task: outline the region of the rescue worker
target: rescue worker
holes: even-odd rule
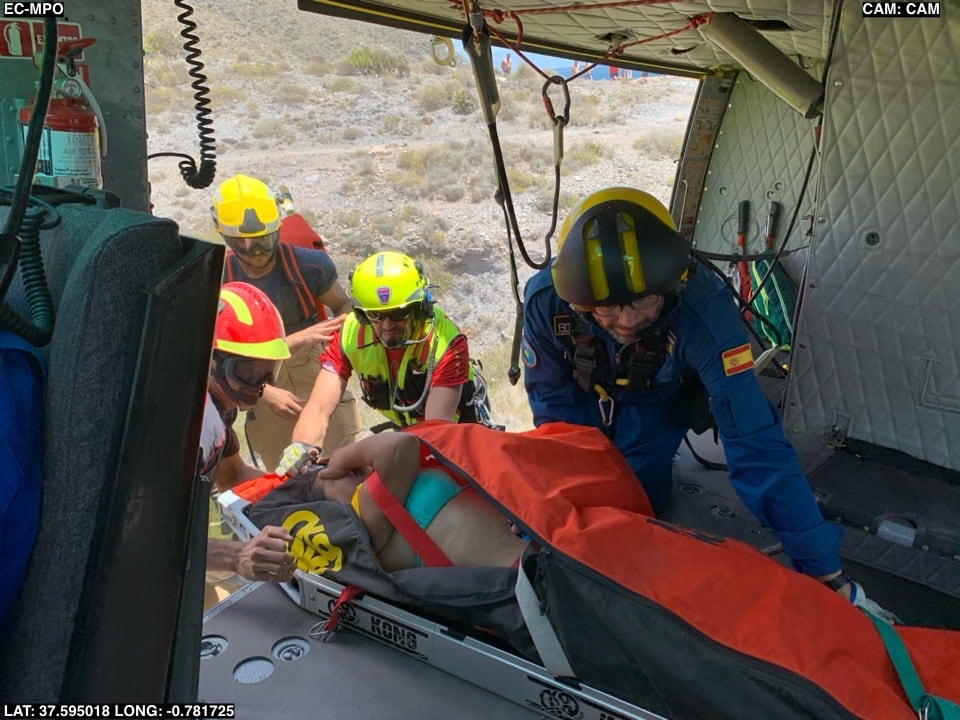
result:
[[[623,454],[645,489],[655,512],[663,512],[671,496],[673,456],[694,421],[695,411],[706,398],[725,450],[731,484],[750,511],[775,534],[795,567],[850,598],[852,585],[841,567],[838,553],[842,532],[838,525],[825,522],[784,432],[778,412],[766,398],[752,372],[753,358],[746,330],[729,292],[714,274],[693,262],[686,239],[678,232],[668,210],[650,194],[631,188],[614,186],[589,195],[570,211],[559,232],[557,254],[551,265],[530,278],[525,290],[522,355],[525,385],[536,426],[558,420],[603,429]],[[867,600],[859,586],[850,599],[859,605]]]
[[[279,312],[262,291],[246,283],[228,283],[221,288],[220,303],[215,330],[206,404],[203,419],[200,448],[201,474],[212,479],[216,491],[223,491],[242,481],[262,476],[262,471],[248,465],[240,458],[238,437],[232,426],[240,409],[248,409],[255,406],[267,385],[273,381],[282,361],[290,357]],[[292,538],[284,528],[268,526],[248,541],[209,538],[207,549],[207,571],[231,571],[249,580],[285,581],[291,578],[295,568],[293,556],[285,551]]]
[[[293,432],[292,443],[286,450],[276,471],[279,475],[296,474],[321,454],[321,446],[330,450],[328,425],[330,416],[353,373],[357,373],[364,402],[384,415],[392,425],[404,427],[425,419],[477,422],[478,409],[474,402],[474,372],[470,363],[467,338],[433,301],[420,263],[399,252],[385,251],[369,256],[356,267],[350,278],[354,309],[320,357],[321,371]]]
[[[246,416],[245,430],[251,450],[260,456],[266,468],[273,468],[290,440],[292,431],[319,371],[318,357],[324,344],[329,341],[351,307],[349,298],[337,279],[336,266],[326,252],[282,242],[280,207],[274,193],[261,181],[239,173],[220,184],[214,196],[211,212],[215,226],[230,250],[225,261],[224,280],[246,282],[264,291],[281,313],[291,354],[265,389],[262,397]],[[345,393],[331,417],[328,443],[331,450],[352,441],[359,430],[359,418],[353,394]],[[328,307],[336,317],[329,317]]]

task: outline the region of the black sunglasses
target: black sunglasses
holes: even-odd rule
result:
[[[381,311],[363,311],[368,319],[372,322],[377,323],[381,323],[388,319],[394,322],[401,322],[407,320],[411,313],[411,307],[404,307],[391,310]]]

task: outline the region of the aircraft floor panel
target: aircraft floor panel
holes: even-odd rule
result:
[[[205,617],[198,698],[209,703],[235,702],[237,719],[282,717],[286,720],[315,720],[319,717],[372,718],[379,720],[400,720],[456,717],[465,720],[486,720],[536,718],[540,715],[405,655],[353,631],[337,632],[330,643],[311,639],[310,630],[321,619],[295,605],[278,587],[259,583],[248,586],[212,609]],[[253,681],[267,673],[271,673],[258,682]]]

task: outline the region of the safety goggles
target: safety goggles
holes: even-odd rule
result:
[[[588,306],[571,304],[571,308],[582,313],[592,314],[597,319],[609,320],[617,318],[624,309],[628,308],[637,313],[647,313],[655,309],[661,301],[662,296],[658,294],[654,294],[633,300],[629,303],[595,306]]]
[[[254,237],[243,237],[223,236],[225,244],[235,253],[242,256],[250,256],[257,253],[264,254],[271,253],[276,247],[279,237],[279,231],[260,236]]]
[[[383,311],[377,311],[367,310],[363,311],[368,319],[372,322],[378,324],[383,322],[388,319],[397,323],[405,321],[410,317],[411,311],[410,306]]]
[[[279,369],[280,362],[275,360],[248,358],[231,355],[223,360],[222,366],[228,383],[239,389],[259,390],[265,385],[273,382]]]

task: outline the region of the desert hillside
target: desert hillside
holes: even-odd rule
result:
[[[494,160],[468,62],[461,57],[454,68],[432,62],[429,36],[329,18],[297,10],[295,0],[200,0],[194,4],[203,72],[207,75],[217,158],[217,182],[239,171],[259,177],[272,186],[287,185],[300,211],[324,234],[344,280],[356,261],[380,248],[398,249],[423,259],[434,287],[434,296],[469,336],[473,354],[484,359],[495,391],[504,383],[506,350],[514,324],[514,301],[504,217],[494,198]],[[565,130],[558,221],[584,193],[612,184],[634,184],[667,202],[696,82],[680,78],[648,77],[617,81],[578,80],[571,85],[570,121]],[[522,238],[534,260],[542,259],[554,189],[554,134],[541,100],[542,78],[514,57],[514,74],[500,79],[501,106],[497,124]],[[200,157],[193,97],[174,7],[168,0],[144,0],[149,152],[178,152]],[[156,158],[149,165],[154,213],[175,219],[186,233],[210,238],[209,201],[212,189],[192,190],[181,179],[174,159]],[[521,283],[530,273],[519,256]],[[570,62],[557,59],[554,68],[566,68]]]

